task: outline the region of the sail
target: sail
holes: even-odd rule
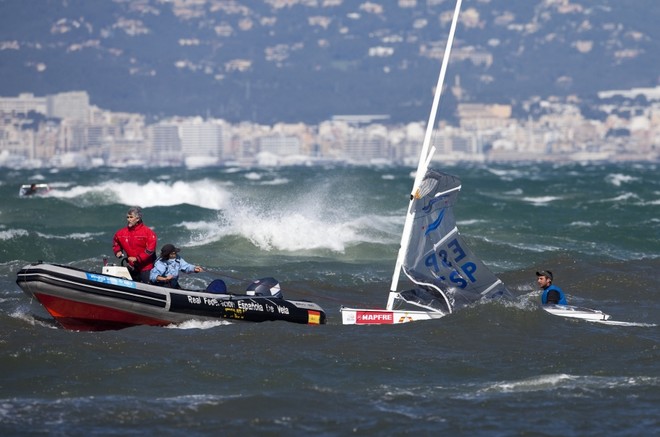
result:
[[[461,182],[457,177],[429,168],[414,195],[412,209],[414,220],[402,267],[405,274],[418,288],[399,293],[398,298],[410,303],[435,311],[449,312],[482,299],[499,297],[510,294],[502,283],[469,248],[457,229],[453,208],[456,203],[461,186]]]

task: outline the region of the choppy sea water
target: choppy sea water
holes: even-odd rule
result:
[[[410,168],[301,167],[272,169],[219,168],[196,170],[172,169],[148,170],[124,169],[3,171],[0,181],[0,429],[1,435],[344,435],[348,434],[387,435],[446,433],[450,435],[652,435],[660,429],[660,301],[656,283],[660,265],[660,173],[654,164],[582,165],[453,166],[440,169],[461,177],[463,187],[455,213],[461,232],[477,255],[504,281],[515,296],[512,301],[477,305],[439,320],[392,326],[342,326],[340,306],[384,307],[412,181]],[[123,224],[127,207],[136,204],[144,208],[145,222],[159,234],[159,246],[169,242],[181,247],[184,259],[204,266],[207,272],[182,278],[195,288],[219,276],[239,292],[254,278],[274,275],[281,283],[285,297],[308,299],[318,303],[329,313],[327,326],[307,326],[284,323],[193,323],[165,328],[145,327],[93,333],[62,330],[36,302],[31,302],[15,283],[16,271],[29,262],[40,260],[99,270],[104,257],[111,258],[111,237]],[[534,271],[551,269],[572,304],[604,310],[614,318],[646,326],[610,326],[562,319],[539,310]],[[44,197],[18,198],[19,185],[32,182],[47,182],[53,189]]]

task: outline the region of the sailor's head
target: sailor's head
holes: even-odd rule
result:
[[[537,283],[540,288],[544,289],[550,286],[553,280],[553,275],[551,271],[546,270],[536,271],[537,281]]]
[[[547,270],[543,270],[541,271],[537,271],[536,274],[537,277],[544,277],[550,280],[551,282],[553,279],[553,275],[551,271]]]
[[[135,206],[128,209],[126,217],[128,227],[132,227],[139,223],[142,219],[142,209],[139,207]]]
[[[161,252],[160,257],[164,259],[167,259],[173,256],[176,257],[176,255],[180,250],[180,249],[171,244],[166,244],[161,248]]]

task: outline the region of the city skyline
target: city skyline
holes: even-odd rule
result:
[[[246,122],[232,123],[219,119],[196,117],[171,117],[148,124],[144,114],[110,112],[90,104],[90,97],[85,90],[39,97],[27,92],[16,97],[0,97],[0,112],[3,116],[0,126],[0,166],[13,167],[176,166],[253,165],[282,165],[336,162],[363,165],[411,165],[416,162],[426,126],[425,121],[388,125],[388,114],[358,115],[343,114],[316,125],[300,123],[281,123],[266,125]],[[476,162],[557,160],[578,161],[658,161],[660,139],[660,87],[643,89],[603,91],[599,96],[603,99],[592,108],[603,120],[585,118],[580,111],[580,100],[574,96],[568,99],[532,100],[524,104],[543,114],[521,120],[513,119],[511,106],[470,103],[459,104],[457,110],[458,125],[441,122],[433,131],[438,160]]]

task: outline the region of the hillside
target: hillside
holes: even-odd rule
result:
[[[198,115],[222,118],[232,122],[247,120],[263,123],[298,122],[316,123],[335,114],[390,114],[392,122],[420,121],[427,116],[454,5],[452,0],[351,1],[347,0],[171,0],[0,0],[0,96],[15,96],[24,91],[40,95],[75,90],[88,90],[93,104],[108,110],[145,113],[153,119],[175,115]],[[623,2],[619,0],[464,0],[447,82],[461,85],[460,100],[517,104],[532,97],[575,94],[587,100],[600,90],[653,86],[659,83],[656,57],[660,50],[660,29],[655,24],[660,16],[660,3],[654,0]],[[440,116],[452,118],[455,96],[446,92]]]

